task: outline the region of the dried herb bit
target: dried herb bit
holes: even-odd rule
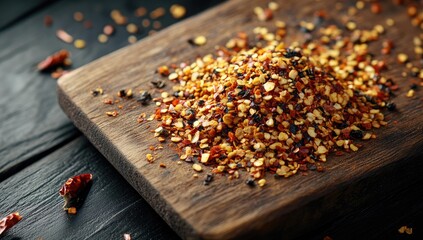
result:
[[[386,106],[389,111],[395,111],[396,109],[396,104],[392,102],[388,102]]]
[[[199,46],[205,45],[207,41],[207,38],[205,36],[199,35],[201,36],[196,36],[195,38],[191,39],[188,40],[188,43],[192,45]]]
[[[0,221],[0,235],[12,227],[19,222],[22,218],[18,212],[13,212],[15,213],[10,214],[2,219]]]
[[[92,174],[81,174],[68,179],[60,189],[59,194],[64,198],[65,202],[63,209],[71,214],[76,214],[76,209],[80,207],[85,199],[91,186],[92,182]]]
[[[132,89],[125,90],[123,89],[119,91],[118,90],[117,96],[123,98],[132,98],[133,96],[133,94]]]
[[[152,98],[151,94],[146,91],[145,91],[143,92],[142,92],[140,96],[137,100],[139,102],[143,105],[147,105],[152,99]]]
[[[364,131],[358,130],[351,130],[350,135],[352,137],[356,139],[362,139],[364,135],[363,132]]]
[[[247,185],[251,187],[254,187],[256,185],[254,179],[253,178],[249,178],[245,181],[246,185]]]
[[[161,89],[165,87],[166,85],[163,81],[157,80],[159,81],[153,81],[151,82],[156,88]]]
[[[213,174],[208,173],[206,176],[206,177],[203,183],[204,185],[208,185],[212,182],[214,177]]]
[[[91,94],[94,96],[102,95],[103,93],[103,89],[101,88],[96,88],[96,89],[91,91]]]
[[[38,64],[37,67],[39,71],[44,71],[49,70],[55,67],[62,66],[66,65],[67,61],[70,56],[70,54],[68,50],[63,49],[49,56]]]

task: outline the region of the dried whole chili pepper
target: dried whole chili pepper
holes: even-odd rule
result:
[[[64,49],[61,50],[49,56],[38,64],[37,67],[39,71],[45,71],[54,67],[65,65],[66,61],[70,56],[70,54],[68,50]]]
[[[4,232],[11,228],[12,227],[19,222],[22,218],[18,212],[13,212],[15,213],[10,214],[2,219],[0,221],[0,235]]]
[[[81,174],[68,179],[61,188],[59,192],[62,197],[64,198],[65,202],[63,209],[67,211],[68,213],[72,214],[76,214],[76,208],[80,207],[84,200],[90,188],[92,181],[92,174]]]

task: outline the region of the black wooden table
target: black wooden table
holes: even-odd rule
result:
[[[19,211],[24,218],[16,226],[0,237],[2,239],[122,239],[124,233],[130,233],[133,239],[178,239],[178,237],[144,200],[88,141],[73,125],[58,106],[56,94],[56,81],[47,74],[38,73],[35,66],[39,61],[56,51],[65,48],[71,51],[73,63],[72,68],[76,68],[104,55],[127,45],[129,35],[123,26],[116,26],[116,32],[105,45],[96,40],[105,24],[113,24],[110,14],[111,10],[117,9],[127,16],[129,21],[141,25],[141,21],[149,16],[135,18],[134,10],[142,5],[150,11],[162,6],[167,10],[165,16],[159,19],[162,28],[179,21],[171,17],[168,10],[172,4],[179,3],[187,7],[187,18],[219,3],[221,0],[200,1],[196,0],[168,0],[164,1],[108,0],[42,0],[22,1],[0,0],[0,186],[0,218],[14,211]],[[422,180],[411,186],[406,186],[398,191],[395,199],[383,199],[359,211],[326,224],[318,231],[304,233],[304,239],[322,239],[327,236],[334,239],[418,239],[422,227],[423,203],[421,196],[422,190]],[[58,193],[60,186],[70,177],[82,173],[93,173],[94,181],[87,199],[77,215],[67,215],[62,209],[63,200]],[[63,28],[77,38],[85,39],[87,43],[86,49],[78,49],[57,39],[55,33],[58,28]],[[82,12],[87,20],[92,21],[92,28],[86,30],[83,23],[74,21],[73,14],[78,11]],[[413,227],[414,234],[410,235],[399,234],[397,229],[404,225]],[[148,36],[149,30],[155,29],[151,25],[136,34],[138,39]],[[46,27],[43,20],[47,14],[53,18],[52,26]]]

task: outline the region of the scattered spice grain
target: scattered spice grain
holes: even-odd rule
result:
[[[207,42],[207,38],[205,36],[201,35],[188,40],[188,43],[192,44],[190,45],[200,46],[205,45]]]
[[[66,43],[72,43],[73,41],[73,37],[65,31],[62,29],[60,29],[56,31],[56,36],[61,40]]]
[[[139,7],[135,10],[135,14],[133,14],[137,17],[142,17],[146,15],[147,11],[148,10],[144,7]]]
[[[173,4],[170,8],[170,10],[169,8],[171,14],[173,18],[178,19],[179,19],[185,16],[186,12],[186,8],[183,6],[179,4]]]
[[[53,23],[53,18],[51,16],[47,15],[45,16],[44,17],[44,24],[46,27],[50,27]]]
[[[397,55],[397,59],[399,63],[406,63],[408,61],[408,57],[407,54],[403,53],[401,53]]]
[[[108,111],[107,110],[106,115],[112,117],[117,117],[119,114],[116,110],[114,111]]]
[[[127,22],[127,17],[124,16],[120,11],[115,9],[116,10],[112,10],[110,16],[111,14],[111,17],[114,21],[116,24],[121,25],[125,25]]]
[[[115,30],[113,26],[111,25],[105,25],[103,28],[103,33],[108,36],[112,36],[110,35],[114,34]]]
[[[149,19],[143,19],[142,22],[142,26],[146,28],[150,26],[150,24],[151,24]]]
[[[92,89],[91,93],[94,97],[100,95],[102,95],[104,91],[103,90],[102,88],[97,88],[93,90]]]
[[[202,171],[202,169],[201,165],[200,165],[196,163],[195,162],[192,166],[192,167],[195,171],[200,172]]]
[[[205,178],[205,179],[203,183],[204,185],[208,185],[212,182],[214,178],[213,174],[208,173]]]
[[[401,226],[398,230],[399,233],[402,234],[407,233],[405,234],[411,235],[413,233],[412,228],[410,228],[407,226]]]
[[[93,28],[93,24],[91,20],[87,20],[83,22],[83,25],[85,29],[89,29]]]
[[[138,31],[138,29],[137,25],[136,25],[133,23],[129,23],[126,27],[127,32],[133,34],[137,33]]]
[[[136,43],[137,41],[137,37],[133,35],[130,35],[128,38],[128,42],[132,44]]]
[[[154,21],[153,24],[153,28],[156,29],[160,29],[161,27],[161,22],[157,21]]]
[[[74,46],[79,49],[82,49],[86,47],[86,43],[85,40],[80,39],[76,39],[74,42]]]
[[[73,15],[74,20],[78,22],[82,22],[84,20],[84,16],[82,12],[77,11],[77,13],[76,11]]]
[[[160,8],[157,8],[151,12],[150,13],[150,18],[152,19],[156,19],[161,17],[164,16],[165,12],[165,9],[162,7],[158,7]]]
[[[99,43],[106,43],[108,40],[108,36],[105,34],[100,34],[99,33],[98,38]]]

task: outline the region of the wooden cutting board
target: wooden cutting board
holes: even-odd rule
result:
[[[412,61],[419,63],[413,53],[412,38],[423,31],[411,25],[404,7],[395,6],[389,1],[383,1],[381,14],[376,15],[371,13],[368,6],[356,16],[348,17],[347,10],[355,1],[343,1],[343,9],[335,14],[335,1],[280,1],[280,9],[276,11],[276,18],[288,23],[288,35],[285,42],[302,41],[303,34],[297,29],[300,20],[312,21],[316,10],[326,10],[329,15],[329,22],[340,25],[348,19],[355,20],[359,28],[371,28],[376,24],[384,25],[387,18],[395,19],[395,26],[388,28],[384,37],[394,40],[397,46],[390,56],[379,56],[393,67],[385,74],[397,81],[401,88],[394,99],[399,111],[387,114],[388,126],[376,131],[378,139],[366,142],[364,147],[357,152],[339,157],[331,156],[325,166],[325,173],[310,172],[308,176],[299,175],[286,179],[275,179],[269,173],[266,178],[268,183],[264,188],[245,186],[246,173],[244,172],[239,180],[229,180],[224,176],[217,176],[209,186],[204,186],[202,181],[209,169],[199,174],[199,178],[192,178],[193,172],[189,163],[177,165],[177,153],[165,144],[165,149],[156,151],[156,163],[147,163],[145,155],[152,152],[148,147],[159,144],[151,132],[157,125],[157,121],[138,123],[136,118],[144,111],[149,117],[154,111],[155,105],[142,106],[133,99],[110,105],[103,104],[102,99],[113,98],[120,89],[146,90],[154,92],[153,97],[161,94],[151,86],[150,81],[161,78],[154,72],[158,66],[194,60],[198,56],[214,52],[215,45],[223,45],[240,30],[250,33],[255,26],[267,26],[272,30],[274,22],[259,22],[253,13],[253,6],[265,6],[265,2],[260,0],[249,1],[233,0],[166,29],[137,43],[101,58],[68,74],[59,80],[58,91],[60,105],[75,124],[97,148],[153,207],[182,238],[224,239],[231,238],[252,238],[263,236],[293,238],[337,217],[381,200],[415,179],[402,176],[412,176],[413,168],[421,167],[421,161],[416,161],[422,156],[423,140],[422,92],[417,90],[415,99],[405,97],[411,78],[401,76],[404,67],[396,63],[396,53],[403,52],[408,53]],[[193,47],[187,41],[196,35],[204,35],[209,40],[205,46]],[[101,86],[106,94],[94,98],[89,91]],[[376,54],[380,52],[381,42],[370,45]],[[120,116],[108,117],[104,112],[118,110]],[[166,169],[158,167],[161,162],[167,165]],[[171,91],[170,81],[165,89]],[[116,105],[122,105],[124,109],[118,109]],[[402,169],[400,173],[395,169]]]

